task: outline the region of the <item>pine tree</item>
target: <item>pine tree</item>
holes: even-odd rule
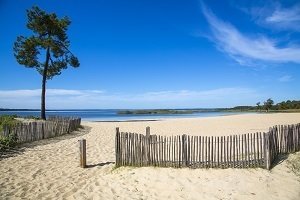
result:
[[[42,76],[41,112],[41,118],[46,120],[45,109],[46,81],[56,76],[61,74],[61,71],[69,66],[75,67],[79,67],[79,59],[69,50],[70,42],[66,33],[71,22],[67,16],[59,19],[55,13],[47,13],[36,6],[35,6],[28,10],[27,11],[27,18],[28,16],[27,28],[33,31],[33,35],[28,37],[18,36],[16,41],[14,44],[14,54],[18,63],[29,68],[35,68]]]

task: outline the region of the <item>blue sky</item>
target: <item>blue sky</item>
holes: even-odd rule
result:
[[[47,108],[166,108],[227,107],[239,105],[253,105],[257,102],[272,98],[276,102],[291,99],[300,99],[300,3],[296,1],[228,1],[168,0],[96,1],[52,0],[46,1],[18,0],[14,1],[0,0],[0,22],[2,29],[0,36],[0,107],[11,108],[40,108],[41,76],[33,69],[26,68],[18,64],[13,55],[12,46],[18,35],[28,36],[33,33],[26,29],[26,10],[35,5],[48,12],[56,12],[60,17],[68,15],[72,22],[68,31],[72,52],[79,58],[81,65],[78,69],[69,68],[47,83]]]

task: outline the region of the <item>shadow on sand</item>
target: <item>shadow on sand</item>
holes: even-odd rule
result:
[[[279,154],[275,160],[273,162],[270,169],[271,169],[280,164],[286,160],[288,158],[289,154]]]
[[[104,162],[106,163],[101,163],[89,165],[86,165],[86,168],[91,168],[99,166],[101,166],[99,167],[111,164],[115,164],[115,162]]]

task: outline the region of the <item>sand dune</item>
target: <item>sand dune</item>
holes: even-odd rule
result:
[[[288,168],[287,160],[296,157],[300,158],[300,153],[293,154],[269,171],[262,169],[181,169],[146,167],[141,168],[123,167],[115,169],[113,163],[115,158],[114,147],[115,128],[119,126],[121,131],[144,133],[146,126],[150,126],[152,134],[173,135],[177,134],[204,135],[218,135],[241,134],[250,132],[267,131],[269,127],[278,124],[291,124],[300,122],[300,113],[291,113],[287,114],[251,114],[193,119],[175,119],[146,122],[84,122],[83,124],[91,129],[75,134],[31,143],[23,146],[23,152],[13,157],[5,158],[0,161],[0,199],[265,199],[300,199],[300,179]],[[84,137],[87,141],[87,162],[90,168],[84,169],[79,168],[78,147],[78,141]]]

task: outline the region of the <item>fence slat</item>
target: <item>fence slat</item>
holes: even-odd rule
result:
[[[175,160],[176,162],[175,153],[175,146],[176,148],[175,140],[175,136],[172,136],[171,140],[172,144],[171,142],[172,146],[172,167],[176,167]]]
[[[233,149],[232,147],[233,151],[233,168],[235,168],[235,158],[236,154],[235,147],[236,149],[235,139],[235,135],[233,135],[233,142],[232,140],[233,144]]]
[[[116,153],[115,152],[116,160],[116,165],[117,167],[120,166],[119,159],[120,152],[119,149],[119,143],[120,145],[119,136],[119,129],[117,126],[116,131],[115,145]]]
[[[226,139],[226,168],[230,167],[229,166],[229,136],[227,136]]]
[[[223,157],[223,136],[221,136],[221,147],[220,158],[220,162],[223,169],[223,160],[224,162]]]
[[[201,151],[202,150],[201,152],[203,153],[201,153],[202,157],[201,156],[202,163],[203,164],[201,164],[204,169],[205,165],[205,155],[204,157],[205,153],[204,154],[205,147],[204,149],[205,145],[204,140],[204,136],[200,136],[202,143]]]
[[[179,136],[178,135],[177,140],[178,144],[177,145],[179,153],[178,156],[178,167],[181,167],[182,165],[182,158],[183,160],[182,155],[183,155],[182,150],[182,145],[180,145],[184,143],[183,140],[181,144],[181,137]]]
[[[215,167],[213,166],[214,160],[214,138],[215,137],[211,136],[211,157],[209,157],[210,161],[210,163],[209,167]]]
[[[158,144],[159,139],[157,135],[155,135],[155,144],[154,142],[155,148],[155,155],[156,159],[155,160],[156,166],[159,166],[159,142]]]
[[[198,166],[200,162],[199,155],[200,154],[199,150],[200,146],[199,141],[199,136],[196,136],[196,151],[195,149],[196,153],[195,156],[195,160],[196,168]]]
[[[219,135],[217,138],[217,168],[221,167],[220,166],[219,164],[220,158],[220,151],[219,146],[220,148],[220,145],[219,141],[220,143],[219,139]]]
[[[210,141],[210,137],[208,137],[208,151],[207,162],[207,164],[208,162],[207,167],[211,167],[211,163],[210,154],[210,143],[211,145]]]

